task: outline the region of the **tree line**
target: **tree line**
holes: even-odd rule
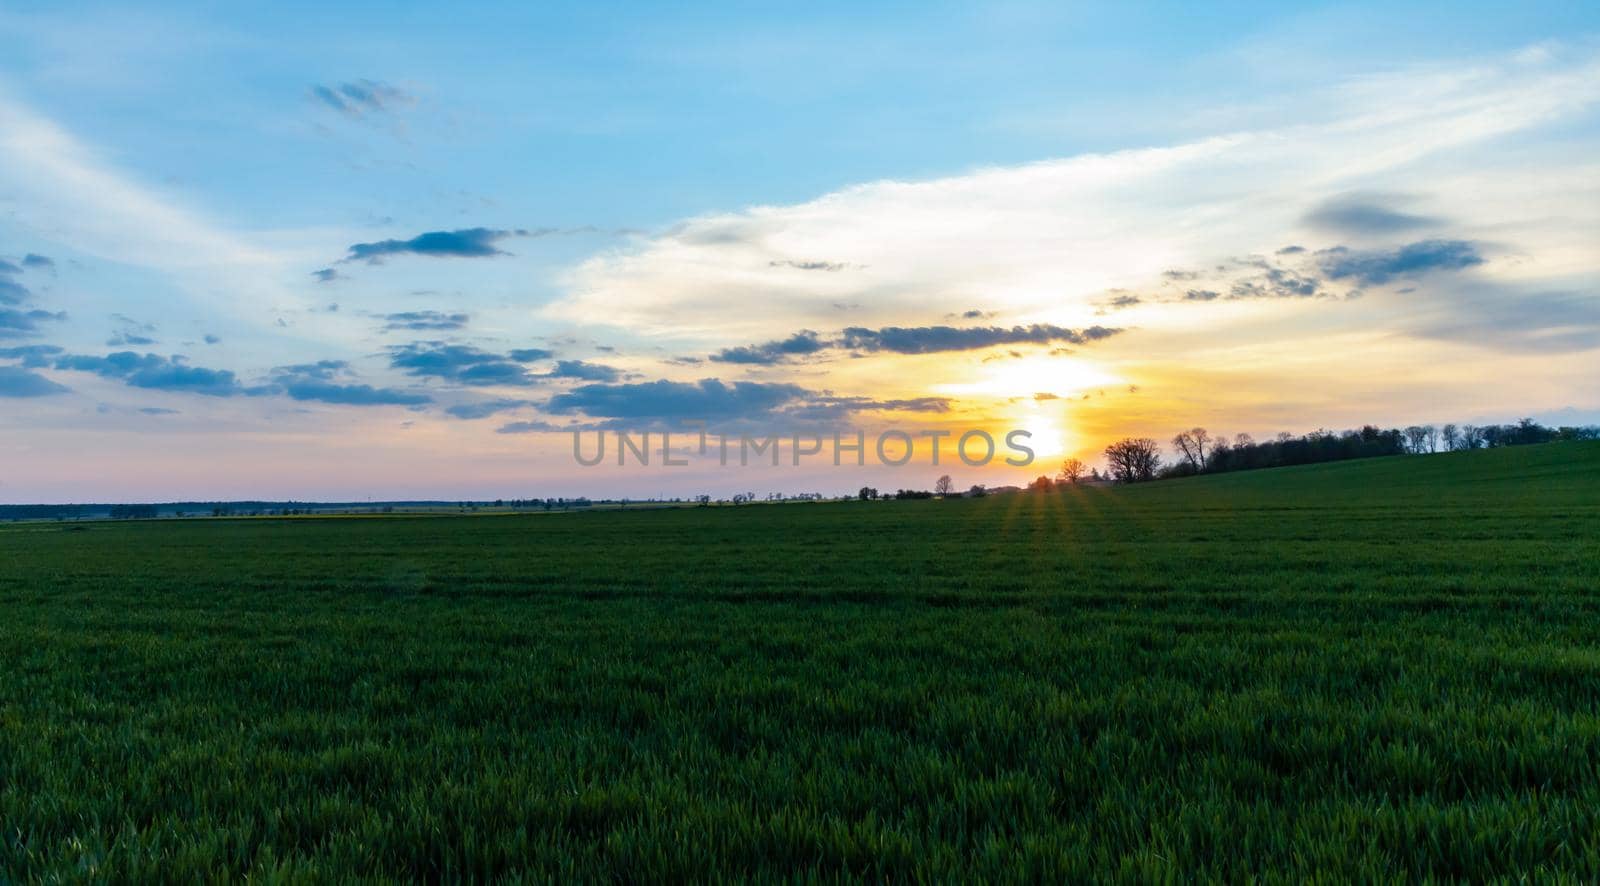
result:
[[[1256,441],[1249,434],[1214,435],[1200,426],[1179,433],[1170,440],[1176,457],[1165,463],[1159,442],[1149,437],[1120,439],[1106,447],[1107,471],[1104,475],[1075,458],[1066,461],[1056,480],[1070,485],[1087,479],[1129,483],[1208,473],[1217,473],[1384,456],[1470,450],[1573,440],[1600,440],[1600,426],[1544,426],[1527,417],[1514,424],[1413,425],[1402,428],[1381,428],[1374,425],[1338,432],[1321,429],[1299,436],[1283,432],[1272,440]]]

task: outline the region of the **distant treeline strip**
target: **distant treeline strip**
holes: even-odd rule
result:
[[[1512,425],[1421,425],[1386,429],[1371,425],[1341,432],[1318,430],[1298,437],[1284,432],[1271,441],[1257,442],[1245,433],[1233,438],[1212,435],[1198,427],[1177,434],[1171,441],[1178,460],[1162,465],[1159,443],[1149,438],[1125,438],[1105,448],[1108,465],[1106,479],[1127,483],[1186,476],[1299,465],[1364,458],[1537,444],[1561,441],[1600,439],[1600,426],[1565,426],[1552,428],[1526,418]],[[1072,460],[1063,469],[1060,482],[1075,482],[1085,466]]]
[[[285,501],[172,502],[156,503],[0,504],[0,520],[95,519],[109,517],[116,519],[145,519],[163,516],[249,516],[376,512],[413,509],[460,509],[489,504],[485,502],[427,501],[336,502],[309,502]],[[589,499],[557,499],[520,501],[509,503],[516,507],[589,507]]]

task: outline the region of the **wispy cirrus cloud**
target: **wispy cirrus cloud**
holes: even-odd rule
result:
[[[1345,243],[1360,253],[1399,249],[1380,240],[1448,227],[1461,233],[1438,238],[1474,242],[1482,229],[1507,237],[1506,217],[1527,215],[1515,195],[1453,181],[1428,162],[1442,156],[1471,158],[1471,181],[1494,184],[1508,162],[1490,149],[1496,138],[1587,114],[1600,99],[1600,59],[1580,48],[1513,54],[1455,69],[1402,70],[1335,86],[1263,125],[1173,146],[1078,156],[919,181],[888,180],[859,184],[797,204],[760,206],[691,219],[626,248],[593,257],[571,273],[567,293],[547,310],[557,320],[652,330],[680,353],[701,342],[716,355],[757,365],[784,359],[780,350],[746,342],[782,342],[783,330],[818,328],[842,305],[863,306],[865,328],[887,328],[911,316],[959,315],[975,298],[1024,322],[1076,327],[1106,309],[1104,293],[1119,289],[1141,292],[1167,268],[1206,269],[1229,256],[1296,245],[1283,258]],[[1367,266],[1331,265],[1330,274],[1263,270],[1252,283],[1193,278],[1185,289],[1218,293],[1218,300],[1295,300],[1330,294],[1382,277],[1402,255]],[[1589,172],[1569,162],[1541,170],[1548,190],[1582,194]],[[1522,224],[1523,250],[1565,235],[1545,219]],[[815,262],[819,271],[849,265],[851,273],[761,274],[752,268],[792,269]],[[1578,219],[1593,216],[1570,197],[1561,205]],[[1347,285],[1330,291],[1323,278]]]
[[[478,420],[507,412],[532,406],[532,401],[519,399],[501,398],[457,404],[449,407],[444,410],[447,415],[464,420]]]
[[[319,84],[311,87],[310,93],[313,98],[324,106],[348,117],[357,119],[376,114],[385,114],[416,104],[416,98],[412,93],[387,83],[364,78],[335,84]]]
[[[117,323],[119,328],[114,331],[105,344],[109,347],[147,347],[158,343],[152,336],[157,331],[154,324],[140,321],[116,312],[111,319]]]
[[[243,328],[270,329],[271,319],[262,306],[296,307],[305,300],[284,283],[297,273],[298,260],[289,235],[268,237],[238,230],[173,193],[145,183],[108,160],[105,154],[12,96],[0,84],[0,191],[25,210],[26,229],[46,235],[51,242],[67,243],[86,260],[103,259],[153,274],[163,281],[167,300],[175,296],[205,311],[229,316]],[[58,260],[35,251],[23,257],[22,266],[31,272],[55,272]],[[102,305],[116,304],[114,294],[91,294]]]
[[[458,330],[464,328],[470,320],[470,314],[459,312],[449,313],[427,310],[401,312],[388,314],[383,317],[384,322],[383,331],[405,330],[410,331],[443,331]]]
[[[1396,196],[1355,192],[1336,196],[1320,203],[1304,216],[1306,223],[1316,228],[1339,235],[1378,236],[1400,234],[1437,226],[1443,223],[1441,219],[1405,211],[1399,207],[1406,201]]]

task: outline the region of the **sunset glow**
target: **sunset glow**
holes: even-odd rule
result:
[[[1508,421],[1527,414],[1558,425],[1600,419],[1600,116],[1600,55],[1590,21],[1567,22],[1557,40],[1488,10],[1427,46],[1401,47],[1371,35],[1408,32],[1404,11],[1239,14],[1238,33],[1197,51],[1172,34],[1110,26],[1089,42],[1122,41],[1126,69],[1095,70],[1071,17],[1044,3],[994,18],[951,10],[924,19],[931,52],[906,52],[901,24],[852,22],[853,37],[895,48],[861,55],[824,38],[837,11],[818,10],[817,39],[794,41],[788,22],[729,14],[710,39],[641,9],[623,26],[596,14],[511,11],[494,38],[445,14],[404,24],[336,16],[300,31],[285,17],[184,8],[123,13],[93,26],[51,6],[0,13],[0,499],[625,494],[637,479],[620,471],[572,471],[569,433],[582,428],[864,428],[1029,428],[1047,465],[957,471],[960,484],[1023,482],[1069,455],[1096,462],[1107,442],[1130,434],[1164,439],[1196,423],[1259,436],[1376,422]],[[620,77],[594,79],[589,57],[521,51],[512,33],[589,34],[595,63]],[[888,475],[867,468],[841,478],[803,471],[759,476],[762,489],[850,488]],[[691,469],[647,484],[671,496],[751,485],[752,479]],[[435,41],[424,59],[394,49],[419,26]],[[1163,86],[1132,61],[1152,53],[1176,74]],[[731,50],[784,34],[782,58]],[[1362,49],[1302,57],[1337,36]]]

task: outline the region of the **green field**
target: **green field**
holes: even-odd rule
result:
[[[1600,876],[1600,444],[1566,443],[1213,476],[1126,488],[980,499],[524,515],[163,521],[0,526],[0,879],[389,878],[968,878],[1362,877]]]

